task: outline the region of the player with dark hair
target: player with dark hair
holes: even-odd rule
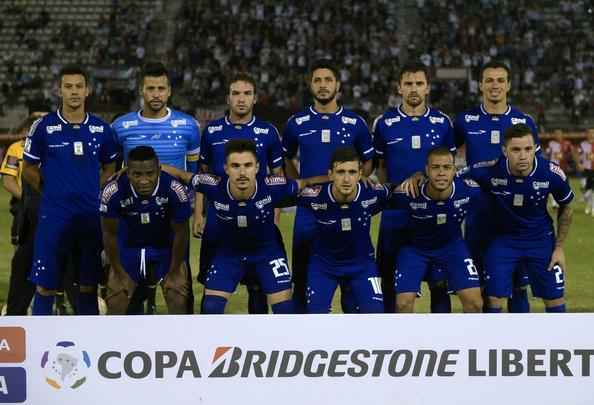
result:
[[[402,104],[389,109],[376,119],[373,126],[375,149],[378,161],[378,177],[381,183],[399,184],[408,177],[424,169],[429,151],[439,146],[444,146],[453,151],[455,150],[452,125],[448,116],[438,110],[428,106],[427,100],[430,90],[430,77],[426,66],[420,63],[408,63],[402,67],[399,77],[398,91],[402,98]],[[379,234],[377,259],[382,279],[386,312],[395,312],[394,272],[398,251],[406,236],[405,228],[408,221],[408,214],[406,210],[388,209],[383,211]],[[440,279],[438,268],[428,273],[431,291],[431,312],[451,312],[451,306],[445,281]]]
[[[508,94],[511,89],[511,71],[507,65],[498,61],[491,61],[480,68],[479,87],[482,93],[482,103],[478,106],[462,113],[457,116],[454,123],[455,138],[457,146],[465,145],[466,157],[466,163],[469,167],[479,162],[493,160],[499,158],[502,152],[503,135],[506,129],[515,124],[524,124],[528,126],[534,138],[536,150],[540,151],[540,146],[537,129],[533,119],[508,103]],[[489,197],[485,195],[468,216],[466,223],[466,236],[472,255],[480,269],[483,265],[483,254],[489,239],[484,230],[491,228],[489,210]],[[509,303],[510,312],[529,312],[529,305],[525,286],[526,280],[521,271],[517,273],[514,283],[514,293]]]
[[[360,116],[338,104],[338,94],[340,90],[340,82],[337,75],[337,70],[330,61],[322,60],[312,65],[309,81],[310,91],[314,100],[313,105],[294,115],[288,121],[282,139],[285,155],[285,169],[288,177],[304,179],[319,176],[327,176],[328,164],[333,153],[338,147],[354,146],[362,162],[362,172],[363,180],[371,174],[374,153],[369,130],[364,120]],[[294,224],[292,264],[294,285],[295,289],[294,294],[297,312],[304,312],[306,305],[306,290],[307,270],[311,254],[311,243],[315,235],[316,221],[312,211],[298,206]],[[342,289],[342,306],[344,312],[356,312],[353,299],[344,299],[349,297],[348,291]]]
[[[216,213],[214,217],[221,234],[225,236],[225,242],[218,245],[209,267],[205,282],[205,295],[201,311],[206,314],[223,314],[228,299],[235,290],[239,282],[248,273],[252,273],[260,284],[274,313],[293,313],[293,303],[291,296],[291,274],[288,267],[282,240],[278,238],[278,230],[274,222],[274,208],[297,196],[298,191],[305,182],[300,180],[290,180],[280,176],[258,176],[260,169],[257,159],[257,147],[253,141],[245,139],[234,139],[225,144],[225,177],[220,177],[209,174],[194,175],[168,167],[164,168],[182,180],[193,185],[196,191],[204,194]]]
[[[257,160],[259,164],[259,175],[264,176],[268,174],[283,175],[283,163],[282,150],[278,130],[271,124],[257,118],[254,114],[254,107],[257,102],[257,88],[254,79],[246,73],[238,73],[229,80],[227,100],[229,110],[227,115],[208,124],[204,131],[201,141],[200,163],[202,172],[213,174],[220,177],[225,175],[225,147],[228,142],[235,139],[243,139],[255,141]],[[200,268],[199,281],[203,282],[220,240],[225,238],[220,233],[215,219],[216,211],[211,205],[208,210],[206,225],[203,233],[204,218],[203,213],[203,201],[202,194],[197,194],[194,216],[194,236],[202,236],[200,259]],[[249,313],[268,313],[266,298],[256,283],[247,280]]]
[[[315,219],[315,231],[311,246],[311,255],[308,269],[307,292],[307,313],[325,313],[329,311],[334,293],[338,285],[348,285],[354,298],[354,302],[360,313],[384,313],[383,297],[380,278],[374,258],[374,250],[370,235],[371,220],[384,206],[390,193],[385,186],[379,185],[368,187],[360,182],[362,174],[362,165],[359,153],[352,147],[337,148],[331,158],[328,174],[331,183],[305,188],[298,198],[298,206],[310,210]]]
[[[181,314],[187,312],[186,303],[188,294],[184,259],[189,236],[187,223],[192,211],[188,194],[185,187],[170,175],[160,170],[159,160],[154,150],[147,146],[138,146],[131,150],[127,158],[128,165],[124,174],[104,187],[101,198],[100,210],[102,217],[103,238],[105,250],[111,264],[109,285],[111,290],[107,302],[110,314],[143,314],[142,301],[147,297],[148,287],[161,283],[169,313]],[[130,299],[138,288],[136,298],[130,305]]]
[[[406,196],[403,192],[395,192],[392,201],[396,207],[406,210],[408,216],[407,239],[400,249],[398,255],[395,276],[395,284],[397,313],[414,313],[414,304],[423,279],[430,270],[435,267],[442,269],[447,276],[448,289],[456,292],[462,304],[464,312],[481,312],[483,307],[478,270],[475,266],[462,235],[462,224],[468,211],[480,193],[479,185],[472,181],[455,178],[456,171],[453,153],[446,147],[438,147],[428,153],[425,171],[428,180],[421,185],[420,195],[415,198]]]
[[[200,135],[199,126],[194,118],[186,114],[168,107],[168,102],[171,95],[171,85],[168,71],[162,63],[149,62],[143,67],[140,78],[140,91],[144,104],[141,110],[123,115],[113,122],[112,126],[116,134],[116,139],[123,151],[123,157],[128,156],[129,151],[138,146],[151,146],[155,151],[161,163],[169,164],[183,170],[187,170],[194,173],[198,172],[198,163],[200,147]],[[194,299],[192,289],[192,279],[188,261],[187,265],[188,273],[187,286],[189,290],[187,312],[192,314]]]
[[[501,312],[501,299],[511,295],[513,275],[520,264],[525,267],[534,295],[543,299],[547,312],[565,312],[564,291],[564,274],[566,267],[563,245],[569,232],[572,216],[571,202],[574,196],[564,172],[558,165],[537,155],[532,128],[524,124],[516,124],[506,129],[504,136],[503,156],[495,161],[476,163],[462,173],[478,182],[483,190],[491,195],[494,201],[493,210],[494,237],[489,243],[485,255],[486,287],[489,312]],[[550,193],[560,206],[557,213],[557,233],[553,227],[553,222],[547,210],[547,200]]]
[[[30,280],[37,285],[32,312],[37,315],[51,315],[55,296],[65,264],[66,255],[75,250],[79,251],[80,286],[79,301],[77,307],[79,313],[85,315],[98,314],[97,284],[101,277],[101,236],[98,210],[100,185],[114,173],[117,148],[113,141],[113,133],[109,124],[96,117],[85,112],[85,101],[90,91],[87,74],[79,66],[66,66],[59,73],[59,93],[62,105],[58,111],[48,114],[34,123],[24,149],[23,178],[36,190],[41,192],[38,224],[35,237],[34,257]]]

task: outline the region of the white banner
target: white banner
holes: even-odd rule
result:
[[[0,317],[0,403],[80,405],[158,404],[227,405],[298,405],[319,404],[362,405],[405,404],[508,405],[529,404],[573,405],[594,403],[594,314],[459,315],[175,316],[79,317]]]

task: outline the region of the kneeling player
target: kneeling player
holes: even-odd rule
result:
[[[274,209],[286,200],[294,199],[300,188],[301,181],[288,180],[284,177],[276,176],[266,177],[257,175],[259,168],[255,143],[249,140],[237,139],[228,142],[225,146],[225,178],[207,174],[194,175],[171,168],[166,168],[186,182],[191,182],[196,191],[204,194],[216,213],[217,226],[225,242],[218,246],[209,267],[205,282],[205,295],[201,311],[206,314],[222,314],[229,298],[245,275],[250,273],[257,278],[274,313],[293,313],[293,307],[291,285],[291,274],[287,265],[287,258],[274,222]]]
[[[395,275],[395,283],[397,311],[401,313],[413,313],[414,303],[422,281],[425,276],[432,267],[437,267],[446,272],[449,289],[456,292],[461,301],[464,312],[482,312],[482,302],[478,272],[462,237],[461,225],[473,200],[481,192],[477,185],[455,177],[454,157],[447,148],[441,147],[433,150],[428,154],[426,168],[427,181],[421,185],[421,193],[417,198],[409,197],[403,193],[394,193],[393,200],[397,208],[406,209],[409,213],[409,224],[410,238],[407,244],[401,248],[397,260],[397,269]]]
[[[316,231],[312,246],[312,255],[308,268],[307,293],[307,313],[328,313],[337,286],[344,282],[349,283],[360,313],[380,313],[384,311],[381,281],[374,259],[374,251],[370,236],[371,217],[380,212],[387,200],[389,193],[387,188],[383,186],[367,187],[360,182],[362,172],[361,161],[357,152],[351,147],[336,149],[332,157],[328,174],[332,183],[303,189],[297,204],[310,210],[315,218]]]
[[[108,287],[110,291],[107,301],[110,314],[143,314],[142,300],[146,297],[147,289],[161,283],[169,313],[181,314],[186,313],[186,300],[189,292],[185,283],[187,270],[184,263],[185,251],[189,236],[187,222],[192,212],[188,195],[184,186],[170,175],[160,170],[159,161],[153,149],[147,146],[140,146],[131,150],[128,156],[128,166],[126,172],[118,179],[107,184],[102,192],[100,209],[102,218],[104,248],[111,264]]]

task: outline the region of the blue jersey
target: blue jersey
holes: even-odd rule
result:
[[[186,187],[165,172],[161,172],[155,189],[150,197],[139,197],[129,181],[128,177],[125,173],[118,179],[107,184],[102,191],[100,209],[102,217],[119,219],[119,240],[123,247],[146,248],[170,248],[173,241],[173,235],[171,223],[186,223],[192,212]]]
[[[226,116],[217,120],[210,122],[205,129],[201,140],[200,155],[200,163],[204,165],[208,166],[208,171],[218,176],[225,176],[224,168],[225,160],[225,145],[228,141],[236,139],[245,139],[254,141],[256,145],[257,159],[260,166],[259,175],[264,176],[268,174],[268,169],[272,170],[283,165],[282,149],[278,130],[271,124],[253,117],[251,121],[246,124],[232,124]]]
[[[428,152],[437,147],[444,146],[455,152],[452,124],[448,116],[436,109],[428,107],[422,116],[407,116],[399,106],[388,110],[376,119],[373,127],[375,151],[379,159],[384,159],[385,163],[388,183],[399,184],[416,172],[424,170]]]
[[[538,240],[553,233],[552,220],[547,210],[547,203],[548,195],[552,194],[555,200],[562,205],[569,204],[574,196],[566,177],[564,173],[559,166],[537,155],[534,162],[534,170],[526,177],[517,177],[511,174],[506,157],[502,157],[496,161],[486,162],[480,162],[469,168],[463,170],[461,174],[470,177],[480,184],[481,188],[494,197],[494,220],[496,235],[503,235],[520,240]]]
[[[420,195],[416,198],[412,198],[401,192],[394,193],[391,202],[397,208],[407,210],[409,218],[407,228],[409,235],[409,243],[416,247],[423,249],[439,249],[454,240],[462,239],[462,224],[469,210],[479,196],[481,191],[478,185],[474,181],[458,178],[454,178],[452,193],[448,199],[439,201],[431,199],[427,194],[427,183],[422,184]]]
[[[34,123],[25,144],[24,153],[24,160],[31,164],[41,164],[40,169],[43,183],[40,207],[41,212],[50,212],[54,215],[65,216],[90,213],[96,215],[99,202],[101,165],[114,162],[117,156],[117,146],[114,141],[114,136],[110,126],[98,117],[88,114],[81,124],[71,124],[58,112],[48,114]]]
[[[254,194],[248,200],[240,201],[233,198],[230,191],[229,179],[208,174],[198,174],[193,177],[192,184],[196,192],[203,193],[216,214],[214,219],[220,232],[224,237],[224,243],[217,247],[217,255],[221,251],[235,255],[239,252],[251,252],[258,249],[270,247],[277,248],[281,242],[278,239],[277,227],[274,223],[274,208],[284,201],[294,198],[298,192],[298,182],[280,176],[258,177]]]
[[[199,126],[193,117],[178,111],[167,108],[166,116],[154,119],[143,117],[141,111],[125,114],[113,122],[112,126],[116,134],[116,140],[123,150],[125,161],[131,149],[139,146],[149,146],[154,149],[161,163],[168,164],[182,170],[197,172],[200,147],[200,139]]]
[[[306,208],[314,214],[316,224],[314,239],[312,245],[312,253],[331,265],[346,265],[374,260],[374,250],[370,236],[371,218],[382,210],[389,196],[388,189],[384,186],[367,187],[359,183],[356,197],[351,203],[336,203],[331,191],[332,183],[305,188],[298,198],[298,205]]]
[[[540,149],[540,145],[537,128],[533,120],[530,116],[523,113],[510,105],[504,114],[490,114],[485,110],[483,105],[479,106],[460,114],[455,119],[454,126],[456,145],[460,145],[465,144],[467,166],[471,166],[479,162],[494,160],[500,157],[502,153],[501,147],[504,140],[504,133],[507,128],[517,124],[526,124],[531,130],[538,150]]]
[[[292,116],[288,121],[282,139],[284,152],[289,159],[295,158],[299,151],[299,169],[301,178],[306,178],[324,175],[328,173],[331,156],[337,148],[351,146],[355,148],[363,161],[371,159],[374,155],[370,132],[364,120],[357,114],[343,107],[339,108],[337,112],[328,114],[316,112],[312,106],[305,110]]]

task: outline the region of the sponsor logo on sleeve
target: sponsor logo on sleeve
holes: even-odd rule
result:
[[[270,186],[279,185],[283,185],[287,183],[286,178],[283,176],[269,176],[265,178],[265,184]]]
[[[184,186],[179,182],[175,180],[172,180],[170,188],[174,191],[178,198],[180,202],[187,202],[188,200],[188,195]]]

